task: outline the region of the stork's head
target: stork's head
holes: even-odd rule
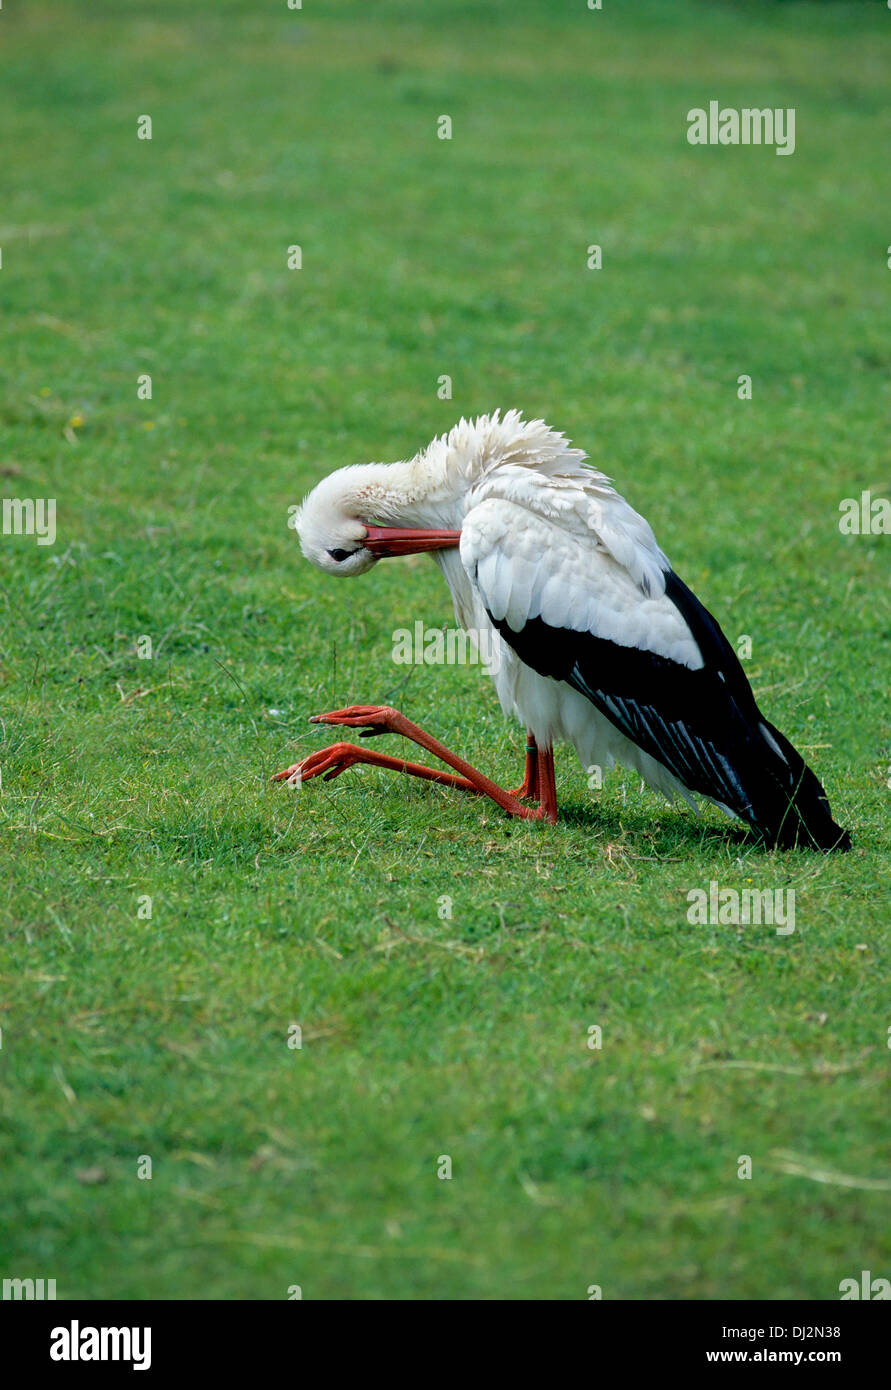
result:
[[[307,497],[295,515],[294,524],[304,556],[324,572],[344,577],[351,577],[364,573],[380,558],[457,546],[461,537],[458,531],[383,527],[376,524],[376,518],[398,516],[400,498],[395,489],[396,478],[386,476],[393,465],[357,465],[338,470],[323,479]]]
[[[377,557],[363,545],[367,532],[367,525],[359,514],[359,504],[354,489],[349,486],[347,476],[352,470],[340,469],[322,480],[307,497],[296,514],[294,522],[303,555],[319,568],[330,574],[349,577],[363,573],[373,565]]]

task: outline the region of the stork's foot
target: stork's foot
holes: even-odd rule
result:
[[[354,705],[343,709],[314,716],[308,721],[312,723],[358,728],[362,730],[359,737],[370,737],[387,732],[402,733],[413,727],[408,720],[393,708],[388,706]]]
[[[324,776],[325,780],[331,780],[358,761],[362,761],[362,749],[348,743],[343,742],[315,752],[275,775],[272,780],[276,782],[287,781],[297,786],[318,776]]]
[[[285,781],[297,788],[302,782],[303,764],[304,760],[290,766],[282,771],[273,775],[271,779],[274,782],[280,782]]]

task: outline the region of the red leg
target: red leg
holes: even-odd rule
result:
[[[343,742],[317,751],[273,776],[272,780],[276,782],[294,780],[295,786],[323,774],[325,781],[334,779],[352,765],[362,763],[397,771],[467,791],[478,792],[476,786],[467,780],[450,773],[426,767],[422,765],[362,748],[356,745]]]
[[[552,751],[537,750],[538,779],[546,794],[540,807],[534,809],[522,805],[515,795],[501,787],[451,751],[439,741],[390,707],[370,706],[353,706],[313,717],[310,722],[361,728],[360,737],[370,737],[389,731],[409,738],[461,774],[451,785],[469,784],[468,788],[488,796],[509,814],[523,818],[556,820],[557,813]],[[445,780],[447,775],[424,768],[414,772],[419,765],[403,764],[398,758],[386,763],[374,759],[378,766],[392,766],[437,780]],[[337,745],[338,755],[335,761],[354,756],[339,750],[353,749],[355,745]],[[321,758],[333,750],[322,750],[312,758]],[[292,777],[301,764],[289,770]],[[278,774],[279,780],[288,774]]]
[[[538,760],[538,780],[540,801],[539,814],[553,824],[557,822],[557,801],[553,750],[550,748],[546,750],[539,749],[537,754]]]
[[[531,730],[527,730],[525,753],[525,763],[524,778],[520,787],[511,789],[511,794],[520,799],[539,800],[538,757],[538,752],[535,738]]]

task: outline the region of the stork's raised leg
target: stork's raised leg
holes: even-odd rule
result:
[[[487,796],[509,814],[523,818],[546,819],[553,823],[558,819],[552,749],[535,748],[532,738],[527,740],[526,776],[520,794],[541,796],[538,808],[524,806],[516,794],[501,787],[450,750],[439,741],[390,707],[368,706],[352,706],[314,717],[310,722],[360,728],[360,737],[370,737],[389,732],[407,737],[457,771],[457,776],[343,743],[318,751],[276,776],[274,780],[299,779],[303,782],[323,773],[327,780],[338,775],[350,765],[361,762],[398,771]]]

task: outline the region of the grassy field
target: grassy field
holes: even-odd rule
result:
[[[268,3],[4,3],[1,11],[0,403],[2,496],[57,499],[56,544],[0,535],[2,942],[0,949],[0,1275],[56,1278],[58,1297],[286,1298],[295,1283],[307,1298],[585,1298],[596,1283],[606,1298],[836,1298],[841,1278],[890,1274],[888,1076],[891,536],[839,534],[841,498],[889,495],[889,14],[882,4],[581,3]],[[324,742],[307,716],[353,702],[392,702],[507,785],[518,782],[523,745],[478,669],[394,666],[393,628],[453,623],[449,594],[429,559],[387,562],[353,586],[328,581],[301,560],[286,512],[320,476],[343,463],[407,457],[457,417],[513,405],[566,431],[649,518],[680,574],[752,654],[746,666],[764,709],[811,761],[856,844],[850,856],[767,853],[714,810],[697,820],[615,772],[595,791],[568,749],[556,759],[563,818],[556,827],[512,823],[485,803],[364,768],[293,794],[269,775]],[[796,108],[796,152],[687,145],[686,112],[715,98],[728,105]],[[711,884],[796,891],[796,931],[688,923],[686,894]],[[603,246],[603,269],[585,268],[591,243]]]

